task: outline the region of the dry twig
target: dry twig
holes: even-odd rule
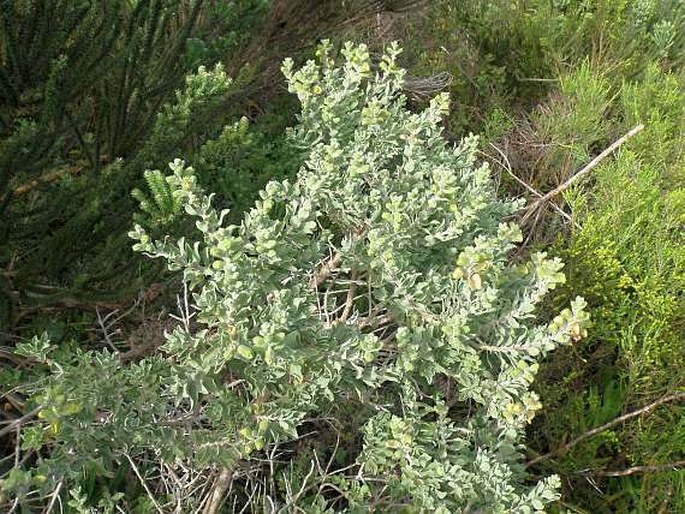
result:
[[[310,288],[316,289],[329,277],[334,270],[338,268],[342,261],[342,254],[338,252],[322,266],[315,276],[311,279],[310,284]]]
[[[61,489],[63,485],[63,481],[60,481],[51,495],[51,498],[49,503],[44,513],[45,514],[49,514],[51,513],[58,498]]]
[[[132,459],[128,454],[124,454],[128,460],[131,465],[133,470],[141,483],[148,496],[152,502],[156,509],[160,514],[164,514],[163,510],[157,502],[154,496],[150,490],[147,484],[140,473],[137,467]]]
[[[339,322],[345,322],[349,317],[352,311],[353,306],[355,298],[356,290],[356,282],[358,275],[356,271],[353,271],[351,277],[352,281],[350,285],[344,306],[344,309],[339,319]]]
[[[634,466],[620,470],[584,470],[577,473],[584,476],[613,477],[622,477],[636,474],[651,473],[670,471],[676,471],[685,468],[685,460],[681,460],[663,464],[650,465]]]
[[[10,423],[0,431],[0,438],[11,432],[22,425],[27,421],[33,418],[39,413],[43,406],[38,406],[28,413]]]
[[[527,183],[513,172],[511,165],[505,153],[494,144],[490,143],[490,146],[499,153],[503,160],[501,161],[490,155],[483,152],[484,155],[498,164],[518,183],[539,199],[545,196]],[[556,204],[552,204],[552,206],[559,214],[577,227],[579,227],[578,223],[574,221],[572,217],[558,206]]]
[[[553,190],[542,196],[528,207],[522,219],[523,224],[542,206],[550,199],[566,190],[595,168],[598,164],[622,145],[631,138],[644,129],[644,125],[640,124],[635,127],[608,147],[583,168]]]
[[[211,494],[211,496],[203,511],[203,514],[216,514],[219,510],[224,500],[225,495],[233,479],[233,471],[227,468],[222,468],[220,473],[215,482]]]
[[[657,407],[669,402],[685,400],[685,392],[681,392],[670,395],[661,398],[644,407],[618,417],[613,420],[584,433],[562,446],[552,451],[537,457],[528,462],[525,467],[529,468],[538,463],[559,454],[565,453],[573,447],[582,442],[594,436],[628,420],[641,415],[649,413]]]

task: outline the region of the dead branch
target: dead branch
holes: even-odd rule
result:
[[[164,513],[154,496],[150,490],[146,482],[140,473],[132,458],[128,454],[124,454],[127,459],[131,465],[134,472],[138,478],[140,482],[156,509],[160,514],[164,514]]]
[[[630,139],[644,129],[644,125],[640,124],[635,127],[608,147],[583,168],[553,190],[547,193],[526,208],[526,211],[522,219],[522,223],[526,221],[543,205],[549,200],[560,193],[566,190],[586,175],[592,170],[602,161]]]
[[[345,322],[349,317],[352,311],[353,306],[356,292],[356,282],[358,275],[356,271],[353,271],[351,276],[352,280],[346,299],[345,306],[343,311],[339,319],[339,322]]]
[[[566,452],[578,444],[596,435],[637,416],[649,413],[661,405],[671,402],[685,400],[685,392],[681,392],[670,395],[661,398],[644,407],[618,417],[613,420],[584,433],[562,446],[552,451],[537,457],[526,463],[525,467],[529,468],[542,461]]]
[[[39,406],[16,420],[14,420],[1,430],[0,431],[0,438],[20,427],[27,421],[31,419],[37,415],[43,407]]]
[[[685,468],[685,460],[681,460],[662,464],[634,466],[620,470],[583,470],[576,473],[585,476],[610,477],[622,477],[636,474],[653,473],[672,471],[677,471]]]
[[[494,144],[490,143],[490,146],[499,153],[503,160],[503,162],[486,153],[482,152],[481,153],[498,164],[518,183],[539,199],[545,196],[515,174],[513,171],[509,160],[504,152]],[[573,220],[571,216],[555,204],[551,204],[552,206],[560,215],[579,228],[578,223]]]
[[[51,513],[58,498],[61,489],[63,485],[63,481],[60,481],[51,495],[51,498],[49,503],[46,509],[44,514],[49,514]]]
[[[225,494],[231,484],[233,477],[233,471],[227,468],[222,468],[222,469],[214,484],[209,502],[208,502],[203,511],[203,514],[216,514],[219,510],[224,500]]]
[[[417,99],[425,99],[436,95],[437,93],[446,89],[451,85],[453,79],[451,74],[447,72],[442,72],[435,75],[427,77],[406,76],[403,85],[403,90],[408,93],[413,97]]]
[[[311,279],[310,284],[311,289],[317,289],[331,274],[334,270],[338,268],[342,261],[342,254],[338,252],[322,266],[315,276]]]

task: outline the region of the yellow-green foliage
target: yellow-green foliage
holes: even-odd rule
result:
[[[685,113],[682,79],[650,66],[641,82],[624,86],[614,107],[626,128],[640,122],[646,125],[644,132],[626,144],[615,159],[604,162],[594,173],[595,182],[573,201],[574,214],[581,227],[572,232],[570,242],[560,240],[556,247],[568,266],[569,279],[563,297],[582,290],[592,309],[595,324],[587,342],[552,362],[546,371],[548,381],[542,396],[549,414],[534,435],[557,446],[563,443],[565,433],[572,437],[684,387],[685,327],[685,160],[682,155]],[[636,465],[654,465],[680,460],[685,450],[685,427],[682,422],[685,409],[678,403],[661,407],[648,416],[624,424],[576,447],[558,464],[569,473],[588,468],[620,469]],[[669,512],[681,512],[685,505],[684,471],[608,480],[599,484],[604,498],[587,488],[580,503],[592,512],[654,512],[665,505]]]
[[[596,336],[621,341],[622,359],[628,368],[639,367],[631,372],[631,376],[641,376],[646,369],[638,369],[645,366],[655,368],[648,374],[651,383],[657,374],[668,373],[667,367],[674,365],[674,353],[682,347],[677,328],[682,301],[679,297],[685,285],[685,235],[682,231],[682,221],[685,214],[685,190],[663,191],[653,163],[647,162],[628,149],[615,161],[602,167],[597,174],[597,183],[594,190],[595,199],[583,222],[583,227],[574,234],[573,242],[566,252],[577,264],[572,270],[574,288],[581,287],[596,300],[598,319],[606,320],[606,326],[596,327]]]
[[[446,70],[453,76],[451,93],[461,108],[449,120],[453,130],[479,130],[488,125],[493,111],[499,109],[513,114],[520,109],[532,107],[550,91],[557,89],[557,77],[576,70],[584,61],[593,69],[603,69],[616,83],[639,76],[647,62],[658,60],[671,69],[683,64],[684,37],[679,29],[685,22],[685,5],[677,0],[599,0],[590,2],[582,0],[467,0],[456,2],[449,0],[432,1],[426,15],[408,28],[408,37],[420,40],[408,48],[415,73],[429,75]]]
[[[643,123],[649,128],[631,143],[631,148],[641,155],[649,156],[649,161],[660,168],[656,171],[667,173],[671,177],[663,176],[664,184],[672,178],[673,182],[666,190],[685,186],[685,171],[683,171],[683,139],[685,135],[685,69],[681,69],[679,74],[663,72],[655,62],[646,67],[642,81],[626,84],[619,99],[626,126],[632,126],[638,123]]]
[[[570,157],[570,165],[575,166],[589,160],[592,146],[606,137],[608,121],[605,115],[611,101],[611,88],[610,83],[605,76],[595,70],[586,59],[578,68],[560,75],[558,93],[552,95],[546,103],[533,114],[532,122],[542,143],[553,146],[554,150],[549,154],[558,161],[563,156]]]

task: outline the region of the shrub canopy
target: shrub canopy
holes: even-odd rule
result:
[[[99,454],[116,461],[124,454],[155,451],[164,459],[186,458],[202,466],[218,464],[234,470],[269,446],[303,436],[303,427],[325,416],[343,416],[361,405],[357,429],[364,439],[350,458],[356,473],[330,472],[318,478],[339,492],[339,500],[325,500],[315,489],[294,499],[308,513],[342,508],[362,512],[403,507],[433,512],[535,512],[557,497],[558,478],[551,477],[526,487],[521,460],[523,429],[541,405],[531,387],[540,359],[556,346],[583,337],[588,319],[579,298],[547,325],[535,321],[535,309],[548,291],[564,280],[561,262],[535,253],[528,262],[511,264],[510,252],[521,239],[519,227],[504,220],[518,209],[518,202],[498,200],[487,166],[476,164],[476,137],[467,137],[455,148],[443,138],[440,123],[449,102],[440,94],[421,113],[408,110],[402,91],[404,72],[397,64],[398,45],[390,45],[375,68],[364,45],[345,44],[339,65],[325,42],[312,60],[296,71],[290,59],[282,66],[292,92],[297,94],[303,109],[291,137],[309,153],[295,181],[271,181],[239,224],[225,226],[226,211],[217,211],[197,183],[193,170],[177,159],[167,180],[172,200],[196,219],[197,237],[156,240],[139,224],[132,230],[136,250],[168,260],[169,269],[180,271],[190,293],[181,323],[169,333],[159,355],[125,366],[116,356],[81,352],[70,363],[54,364],[38,341],[25,351],[47,359],[55,372],[38,399],[54,421],[51,437],[59,444],[52,461],[88,459],[95,440],[106,447]]]

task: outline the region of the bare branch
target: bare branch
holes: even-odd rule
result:
[[[579,474],[585,476],[612,477],[622,477],[637,474],[673,471],[677,471],[685,468],[685,460],[676,461],[662,464],[635,466],[620,470],[585,470],[577,472]]]
[[[42,406],[38,406],[30,412],[15,420],[10,423],[0,431],[0,438],[7,434],[13,431],[38,414],[42,408]]]
[[[310,284],[311,289],[317,289],[331,274],[334,270],[338,268],[342,261],[342,254],[338,252],[322,266],[315,276],[311,279]]]
[[[164,513],[151,492],[147,484],[140,473],[137,467],[132,459],[128,454],[124,454],[127,459],[131,465],[133,470],[141,483],[146,492],[156,509],[160,514],[164,514]]]
[[[586,432],[575,438],[566,444],[552,451],[537,457],[526,463],[525,467],[529,468],[538,463],[559,454],[564,453],[578,444],[594,436],[628,420],[641,415],[649,413],[656,408],[664,404],[675,401],[685,400],[685,392],[681,392],[663,397],[648,405],[637,410],[618,417],[613,420]]]
[[[392,322],[394,318],[389,314],[385,314],[378,316],[372,316],[359,319],[357,323],[359,329],[362,329],[370,327],[377,328]]]
[[[354,301],[356,292],[356,281],[358,275],[356,271],[353,271],[351,276],[353,281],[350,285],[346,299],[345,306],[344,310],[339,319],[339,322],[345,322],[349,317],[352,311]]]
[[[542,198],[544,195],[527,183],[513,172],[511,165],[505,153],[494,144],[490,143],[490,146],[499,153],[503,160],[501,161],[486,153],[482,152],[481,153],[498,164],[518,183],[531,193],[538,198]],[[560,208],[557,204],[551,203],[552,206],[560,215],[579,228],[579,224],[573,220],[571,216]]]
[[[219,510],[224,500],[226,492],[231,484],[233,477],[233,470],[223,467],[214,484],[210,499],[202,513],[205,514],[216,514]]]
[[[543,205],[549,200],[560,193],[566,190],[572,185],[578,181],[596,167],[599,163],[616,150],[627,141],[644,129],[644,125],[640,124],[635,127],[608,147],[583,168],[563,183],[551,191],[542,196],[528,207],[523,217],[522,222],[526,221]]]
[[[51,495],[51,498],[49,503],[45,511],[44,510],[44,514],[50,514],[52,511],[59,495],[61,489],[63,485],[63,481],[60,481]]]

